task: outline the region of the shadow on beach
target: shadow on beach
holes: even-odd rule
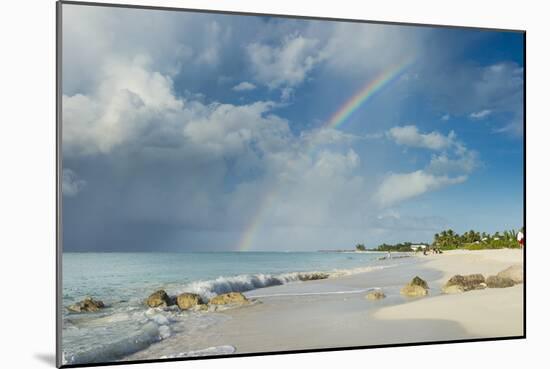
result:
[[[53,367],[57,366],[56,365],[56,359],[55,354],[49,353],[35,353],[33,357],[40,361]]]

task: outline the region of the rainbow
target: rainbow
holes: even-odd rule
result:
[[[335,129],[339,127],[361,106],[371,99],[378,92],[384,87],[390,84],[398,78],[407,69],[412,65],[414,61],[411,57],[400,63],[390,66],[374,79],[369,81],[364,85],[336,111],[322,127]],[[272,204],[276,197],[274,191],[269,191],[263,199],[259,202],[256,213],[252,220],[246,228],[239,241],[237,251],[247,251],[251,249],[256,232],[261,226],[265,214]]]
[[[340,126],[361,106],[373,97],[376,93],[399,77],[413,62],[413,58],[409,58],[398,64],[393,65],[385,70],[373,80],[370,80],[363,86],[335,112],[324,126],[326,128],[336,128]]]
[[[275,191],[269,191],[266,195],[260,202],[255,215],[250,223],[246,228],[242,235],[239,242],[238,251],[249,251],[253,243],[255,235],[257,230],[261,225],[262,219],[263,221],[264,214],[270,207],[275,198]]]

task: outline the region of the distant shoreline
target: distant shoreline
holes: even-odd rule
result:
[[[318,250],[315,252],[323,252],[342,253],[387,253],[387,251],[372,250],[368,250],[362,251],[350,249],[351,250]]]

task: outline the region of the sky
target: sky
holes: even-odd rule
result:
[[[521,228],[523,216],[523,34],[512,32],[309,20],[284,18],[100,7],[63,4],[62,85],[62,155],[63,247],[65,251],[280,251],[353,248],[358,242],[372,248],[382,243],[431,242],[434,233],[450,228],[460,233],[471,230],[490,232]]]

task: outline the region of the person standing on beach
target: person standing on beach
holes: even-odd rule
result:
[[[517,240],[519,244],[519,247],[522,248],[524,247],[524,235],[522,231],[520,230],[517,235]]]

